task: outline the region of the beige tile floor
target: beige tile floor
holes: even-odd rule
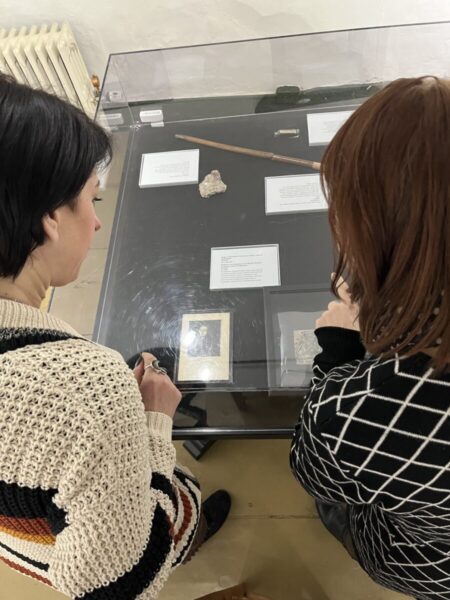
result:
[[[250,589],[266,595],[273,600],[400,600],[400,596],[375,585],[331,536],[324,530],[315,513],[313,502],[292,478],[287,461],[289,442],[283,440],[261,441],[248,440],[240,441],[227,440],[216,443],[199,462],[192,459],[177,442],[179,460],[190,468],[200,479],[205,496],[219,487],[227,488],[233,496],[233,506],[230,518],[216,537],[211,539],[189,564],[176,570],[160,596],[160,600],[191,600],[209,592],[246,581]],[[0,565],[0,600],[63,600],[63,596],[32,580],[16,574]]]
[[[229,519],[219,534],[209,542],[187,566],[180,567],[173,575],[160,596],[160,600],[191,600],[209,592],[245,581],[253,591],[263,593],[273,600],[394,600],[402,597],[375,585],[331,536],[323,528],[317,518],[312,501],[294,480],[288,466],[288,440],[239,441],[227,440],[216,443],[199,462],[192,459],[177,442],[179,461],[187,465],[200,479],[205,496],[219,487],[227,488],[233,496],[233,508]],[[91,336],[105,262],[119,180],[113,168],[108,191],[104,195],[105,201],[98,206],[99,215],[104,224],[84,265],[78,281],[54,292],[50,311],[71,323],[82,335]],[[62,600],[63,596],[35,581],[17,574],[0,565],[0,600]]]

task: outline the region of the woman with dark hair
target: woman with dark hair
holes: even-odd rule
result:
[[[329,217],[337,253],[337,264],[332,287],[341,302],[332,302],[316,324],[316,334],[322,351],[315,359],[312,387],[296,429],[291,450],[291,466],[297,479],[315,499],[323,522],[374,580],[385,586],[423,600],[450,599],[450,137],[450,82],[432,77],[396,80],[363,104],[340,129],[326,151],[322,165],[322,180],[329,204]]]
[[[197,548],[220,528],[230,509],[230,498],[224,490],[214,493],[201,507],[199,485],[189,473],[175,466],[175,448],[171,443],[172,419],[182,396],[152,354],[144,353],[133,374],[119,354],[85,339],[65,323],[38,309],[49,286],[63,286],[76,278],[100,223],[94,209],[99,183],[96,168],[111,156],[110,142],[105,132],[78,109],[51,95],[22,86],[0,74],[0,560],[13,568],[48,584],[71,597],[87,600],[155,598],[173,568],[189,559]]]

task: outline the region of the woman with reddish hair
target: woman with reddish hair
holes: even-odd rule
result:
[[[291,466],[295,476],[316,501],[321,520],[376,582],[422,600],[450,599],[450,139],[450,83],[434,76],[396,80],[364,103],[345,123],[327,149],[322,164],[322,181],[329,204],[329,219],[338,257],[332,287],[340,301],[332,302],[316,324],[316,333],[322,352],[315,358],[313,384],[296,429],[291,450]]]

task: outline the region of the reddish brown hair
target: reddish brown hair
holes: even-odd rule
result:
[[[359,317],[362,339],[371,353],[388,357],[396,354],[409,355],[435,347],[434,365],[440,370],[448,364],[450,355],[450,284],[450,82],[432,77],[421,77],[395,80],[360,106],[341,128],[325,152],[321,170],[322,184],[329,203],[329,218],[337,254],[336,275],[332,288],[336,294],[336,283],[341,274],[347,281],[353,300],[359,304]]]

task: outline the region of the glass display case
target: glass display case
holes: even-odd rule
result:
[[[300,412],[301,399],[310,382],[312,358],[317,349],[313,332],[315,320],[331,299],[329,285],[333,262],[333,251],[318,169],[323,152],[339,127],[361,103],[394,78],[427,74],[449,75],[450,23],[440,23],[322,33],[110,55],[96,120],[111,131],[115,148],[115,159],[102,177],[106,201],[115,207],[113,221],[107,226],[108,246],[98,298],[95,303],[92,339],[117,350],[127,359],[144,349],[151,349],[168,369],[185,396],[175,420],[178,436],[263,435],[289,435]]]

